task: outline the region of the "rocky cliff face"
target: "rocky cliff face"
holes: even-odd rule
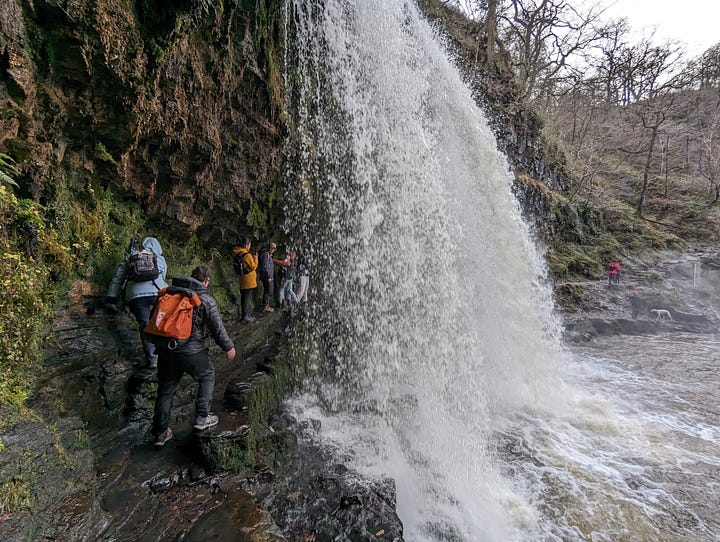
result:
[[[219,226],[263,228],[268,201],[282,170],[280,114],[282,107],[281,69],[278,51],[281,33],[278,2],[164,2],[160,0],[6,0],[0,18],[0,150],[19,163],[21,189],[41,204],[53,200],[58,177],[70,179],[79,192],[112,186],[143,202],[148,214],[168,217],[193,229],[210,220]]]
[[[108,521],[97,493],[106,483],[94,477],[95,460],[118,444],[117,428],[128,422],[122,408],[133,396],[130,364],[117,345],[138,345],[133,323],[96,327],[84,316],[104,291],[102,269],[117,262],[114,252],[133,233],[151,228],[165,240],[174,237],[187,244],[190,231],[216,249],[239,233],[265,232],[272,227],[274,191],[283,167],[281,113],[282,107],[279,1],[225,2],[140,0],[3,0],[0,12],[0,157],[14,161],[17,171],[10,183],[0,177],[0,273],[4,309],[12,307],[17,326],[0,325],[0,356],[5,380],[0,378],[0,538],[19,541],[47,535],[57,539],[93,539]],[[28,327],[26,318],[41,319],[35,305],[53,305],[52,290],[59,292],[54,328],[45,317],[43,330]],[[6,396],[22,397],[22,392],[7,391],[8,377],[12,388],[35,381],[30,400],[21,408],[5,405]],[[183,255],[177,242],[172,261],[174,275],[197,254],[194,245]],[[30,289],[6,288],[18,280],[19,269],[38,283]],[[42,366],[35,365],[33,357],[42,350]]]
[[[0,149],[21,164],[22,187],[40,203],[52,199],[57,178],[62,175],[80,185],[79,191],[112,185],[143,202],[150,215],[166,216],[194,230],[204,222],[238,230],[246,225],[260,232],[272,219],[270,209],[283,172],[283,133],[282,34],[279,0],[248,2],[163,2],[159,0],[7,0],[0,19]],[[482,28],[434,0],[420,2],[428,18],[446,29],[470,84],[489,115],[501,147],[521,179],[537,179],[554,190],[567,183],[558,161],[549,159],[540,138],[541,122],[532,112],[520,105],[501,54],[490,64],[485,57]],[[537,184],[521,182],[520,196],[525,206],[540,211]]]

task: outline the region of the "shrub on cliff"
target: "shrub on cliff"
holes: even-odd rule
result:
[[[33,245],[32,235],[43,229],[45,225],[39,206],[20,200],[5,186],[0,186],[0,273],[0,296],[2,300],[2,316],[0,324],[0,404],[22,404],[27,395],[32,373],[39,359],[39,343],[41,332],[51,315],[48,286],[48,270],[44,264],[32,257]],[[22,234],[30,232],[30,237]]]
[[[69,280],[98,273],[102,275],[116,263],[117,256],[110,241],[111,235],[120,238],[143,228],[142,215],[121,204],[111,192],[99,190],[97,194],[90,190],[84,201],[73,187],[59,185],[54,198],[45,207],[33,200],[19,198],[11,185],[0,185],[0,297],[2,301],[2,317],[0,321],[0,405],[22,405],[31,389],[41,359],[44,335],[52,325],[54,303],[58,292],[62,291]]]

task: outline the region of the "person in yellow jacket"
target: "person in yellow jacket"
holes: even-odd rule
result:
[[[252,291],[257,287],[257,277],[258,257],[257,252],[253,254],[250,253],[251,245],[251,240],[241,237],[233,248],[233,253],[234,257],[233,262],[235,271],[239,278],[240,297],[240,301],[242,316],[241,321],[245,323],[250,323],[256,320],[251,316],[250,305],[250,299],[252,295]]]

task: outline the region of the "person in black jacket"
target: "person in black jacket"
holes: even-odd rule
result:
[[[632,311],[632,318],[636,320],[640,312],[641,304],[641,299],[637,288],[634,288],[629,295]]]
[[[270,243],[267,249],[262,249],[259,254],[257,274],[263,285],[262,312],[273,312],[272,302],[274,295],[274,260],[273,255],[276,250],[276,243]]]
[[[215,299],[209,295],[207,288],[213,273],[210,266],[199,266],[194,269],[190,277],[173,279],[173,285],[194,290],[198,295],[202,304],[194,309],[192,331],[189,338],[181,341],[158,341],[158,389],[155,405],[152,432],[154,445],[160,447],[172,438],[173,434],[169,424],[173,398],[183,374],[187,373],[198,382],[199,386],[195,404],[195,418],[193,426],[195,430],[202,430],[212,427],[218,423],[218,417],[210,412],[215,379],[215,372],[205,340],[209,335],[222,349],[229,360],[236,356],[235,347],[224,326]]]

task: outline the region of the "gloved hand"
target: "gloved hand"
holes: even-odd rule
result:
[[[114,314],[118,312],[117,303],[117,297],[105,296],[102,301],[104,308],[108,311]]]

